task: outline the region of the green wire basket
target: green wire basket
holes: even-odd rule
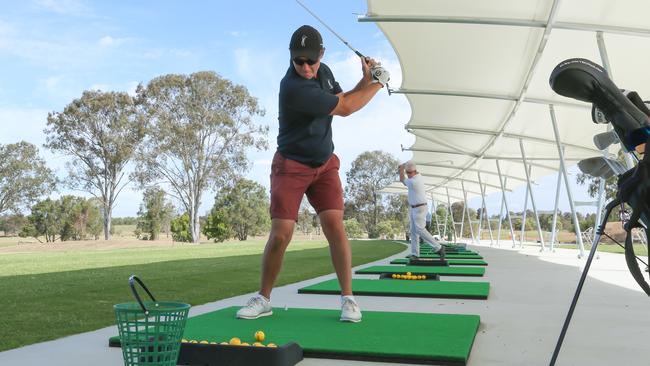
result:
[[[121,346],[125,366],[143,365],[152,366],[176,366],[183,334],[190,307],[189,304],[178,302],[158,302],[140,279],[134,275],[129,278],[129,284],[137,302],[125,303],[114,305]],[[136,282],[144,289],[152,301],[142,301],[135,287]]]

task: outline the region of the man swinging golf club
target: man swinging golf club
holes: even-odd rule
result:
[[[416,164],[412,160],[398,166],[401,181],[408,189],[408,202],[410,206],[409,216],[410,228],[411,257],[419,257],[419,239],[421,238],[429,245],[433,248],[434,252],[439,252],[441,261],[445,259],[445,251],[443,246],[429,233],[425,227],[425,218],[428,210],[426,200],[424,183],[421,176],[417,170]]]
[[[358,322],[363,316],[352,294],[351,281],[351,252],[343,224],[343,191],[339,176],[340,161],[333,152],[332,125],[333,116],[347,116],[363,108],[389,80],[389,73],[372,58],[361,58],[362,78],[352,90],[344,93],[329,67],[321,62],[325,51],[320,33],[313,27],[304,24],[294,32],[290,41],[290,65],[280,85],[279,100],[279,133],[277,139],[278,146],[271,166],[271,201],[270,212],[272,220],[271,231],[263,254],[260,291],[247,302],[237,313],[238,318],[251,319],[273,314],[270,299],[272,288],[281,268],[284,254],[292,236],[302,198],[305,194],[319,216],[323,231],[328,241],[332,260],[341,289],[341,321]]]

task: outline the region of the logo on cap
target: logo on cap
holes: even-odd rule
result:
[[[301,42],[301,46],[303,47],[307,46],[305,44],[305,40],[309,37],[306,35],[302,35]]]

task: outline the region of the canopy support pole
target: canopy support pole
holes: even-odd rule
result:
[[[464,183],[465,182],[461,181],[461,186],[463,191],[464,201],[464,210],[467,216],[467,220],[473,244],[474,243],[476,243],[476,240],[473,229],[467,200],[467,194],[465,190]]]
[[[505,208],[507,217],[509,222],[511,237],[512,237],[513,247],[514,249],[516,246],[516,240],[515,236],[511,217],[509,208],[508,207],[507,200],[505,196],[505,184],[502,178],[500,166],[499,161],[500,160],[496,159],[496,165],[499,176],[500,183],[503,196],[503,201]]]
[[[520,148],[522,155],[527,181],[528,190],[530,194],[531,203],[533,208],[534,215],[536,220],[537,228],[541,246],[540,251],[545,251],[545,245],[540,223],[538,213],[530,179],[530,174],[532,167],[529,169],[527,164],[527,160],[524,147],[523,142],[520,138],[519,142]]]
[[[563,175],[573,219],[577,244],[579,251],[578,258],[583,258],[585,254],[582,236],[576,211],[571,188],[567,173],[563,150],[560,141],[561,141],[557,124],[554,106],[550,103],[549,110],[552,124],[558,151],[561,171]]]
[[[551,241],[550,246],[550,251],[555,252],[554,245],[556,239],[556,229],[557,219],[559,200],[560,189],[562,181],[561,165],[558,171],[558,177],[557,181],[555,198],[552,225]],[[564,150],[564,147],[561,148]]]

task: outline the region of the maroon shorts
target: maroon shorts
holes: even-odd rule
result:
[[[271,218],[297,220],[299,210],[303,195],[306,194],[310,203],[318,213],[329,209],[344,210],[343,192],[339,174],[340,161],[334,153],[326,163],[319,167],[315,168],[284,157],[280,153],[276,152],[273,159],[270,178],[271,184],[271,201],[270,210]]]

